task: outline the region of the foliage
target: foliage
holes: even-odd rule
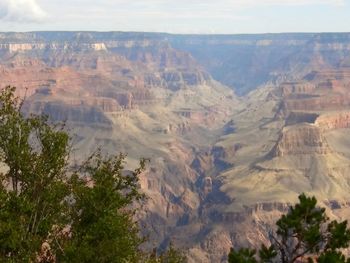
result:
[[[174,248],[172,244],[170,244],[170,247],[164,252],[159,256],[159,258],[158,262],[161,263],[182,263],[186,262],[186,258],[182,253],[182,252]]]
[[[0,92],[0,253],[0,262],[105,262],[144,262],[149,259],[138,248],[145,241],[140,235],[138,225],[133,216],[138,208],[137,202],[142,200],[145,196],[140,192],[138,179],[145,166],[145,160],[141,160],[139,168],[129,172],[124,170],[125,156],[121,155],[104,157],[98,153],[94,154],[73,173],[69,168],[69,135],[63,130],[64,126],[51,125],[46,117],[30,115],[26,117],[21,113],[23,102],[14,96],[15,88],[7,87]],[[184,257],[177,257],[177,252],[171,248],[166,254],[154,258],[157,262],[172,263],[184,262]]]
[[[43,117],[31,116],[25,119],[20,112],[22,103],[14,97],[14,88],[9,87],[1,92],[0,97],[1,106],[0,111],[0,160],[2,167],[0,190],[0,254],[1,262],[20,262],[34,260],[43,242],[48,239],[53,227],[60,228],[67,223],[63,216],[66,206],[62,201],[68,194],[68,189],[64,180],[68,151],[68,135],[61,130],[53,128],[49,125],[47,119]]]
[[[159,255],[157,255],[157,252],[155,248],[153,252],[146,260],[145,261],[145,262],[150,263],[184,263],[186,262],[186,258],[180,250],[175,249],[173,245],[170,242],[169,248],[165,251]]]
[[[325,209],[317,206],[317,201],[315,197],[308,197],[304,194],[299,195],[299,203],[290,208],[289,212],[281,217],[276,223],[277,227],[276,235],[271,235],[271,241],[272,245],[268,248],[263,245],[259,252],[259,261],[253,261],[257,259],[254,251],[243,249],[237,251],[231,250],[229,257],[229,262],[275,262],[290,263],[297,262],[302,259],[305,259],[312,263],[315,257],[317,262],[328,263],[337,262],[341,263],[350,262],[350,260],[346,260],[344,255],[338,250],[349,246],[350,238],[350,231],[347,227],[347,221],[340,222],[334,221],[328,222],[328,218],[325,213]],[[236,258],[247,256],[247,251],[250,251],[247,261],[234,261],[233,256]]]
[[[124,155],[120,155],[112,158],[103,158],[99,153],[86,163],[83,170],[84,176],[81,178],[77,173],[72,176],[71,181],[74,199],[70,212],[71,220],[71,237],[67,243],[64,257],[67,262],[133,262],[137,262],[139,255],[138,247],[144,241],[139,237],[137,224],[133,220],[133,215],[134,209],[128,209],[134,202],[142,199],[143,195],[139,193],[138,180],[138,176],[144,168],[145,164],[145,160],[141,160],[140,167],[133,172],[129,173],[124,173]],[[89,180],[94,186],[86,187],[87,183],[85,179]]]
[[[232,249],[231,249],[230,253],[228,257],[228,261],[230,262],[243,263],[257,263],[257,261],[255,258],[256,251],[248,248],[241,248],[240,250],[236,251]]]

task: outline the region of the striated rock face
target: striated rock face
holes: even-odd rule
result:
[[[335,67],[348,67],[350,54],[349,43],[350,36],[346,33],[340,34],[272,34],[250,35],[223,35],[214,37],[203,35],[177,35],[142,33],[112,32],[36,32],[34,33],[2,33],[0,39],[0,52],[9,52],[13,53],[34,50],[48,51],[52,53],[59,51],[108,51],[121,54],[129,60],[140,62],[154,68],[171,68],[175,65],[190,69],[196,61],[217,80],[235,89],[237,94],[242,95],[269,81],[293,80],[295,76],[301,78],[305,76],[307,83],[313,76],[315,70],[328,70]],[[330,83],[325,82],[325,87]],[[300,85],[297,89],[303,89]],[[305,89],[312,88],[304,86]]]
[[[283,129],[281,136],[272,152],[273,157],[274,156],[294,155],[301,154],[325,154],[330,152],[330,149],[328,145],[319,128],[313,125],[305,124],[292,127],[287,127]]]
[[[48,115],[52,121],[57,122],[62,122],[66,121],[90,124],[94,125],[95,124],[99,124],[104,125],[111,126],[111,122],[103,113],[99,108],[92,106],[63,104],[62,102],[56,102],[45,102],[44,103],[36,102],[32,103],[29,110],[33,112],[42,113]]]
[[[283,82],[280,86],[278,93],[283,99],[284,108],[289,111],[320,111],[343,110],[350,107],[350,84],[349,80],[350,72],[346,67],[346,69],[334,70],[327,70],[313,71],[300,80],[292,82]]]
[[[40,43],[7,43],[1,44],[0,42],[0,51],[8,51],[9,53],[24,52],[30,51],[47,50],[55,50],[53,51],[62,50],[88,50],[101,51],[107,50],[105,43],[84,43],[80,44],[72,43],[74,44],[64,43],[42,43],[38,42]]]
[[[11,53],[19,52],[23,52],[37,49],[43,49],[45,48],[45,44],[40,43],[36,44],[26,43],[13,43],[11,44],[0,44],[0,50],[3,50],[8,51]]]
[[[81,106],[84,107],[94,107],[102,111],[107,113],[110,112],[115,112],[122,111],[122,106],[119,105],[117,101],[111,98],[97,97],[99,98],[87,98],[83,100],[75,99],[67,100],[66,103],[70,106],[77,107]],[[44,94],[47,95],[51,95],[49,94]],[[44,91],[40,91],[38,92],[42,92]]]
[[[235,127],[221,137],[217,145],[227,147],[236,144],[243,146],[227,159],[233,165],[220,172],[219,179],[221,184],[220,189],[228,199],[228,204],[222,206],[206,203],[206,214],[221,231],[212,229],[207,237],[219,233],[231,236],[232,246],[255,246],[257,239],[265,243],[269,242],[266,234],[283,211],[287,211],[289,203],[294,203],[298,194],[304,192],[311,195],[315,195],[322,205],[327,207],[333,218],[349,218],[347,201],[350,196],[349,174],[350,170],[349,133],[349,111],[350,77],[348,68],[337,67],[330,69],[320,69],[318,64],[310,68],[311,72],[301,76],[297,76],[291,71],[287,79],[280,78],[276,83],[267,84],[246,97],[247,102],[245,110],[233,115],[231,123]],[[226,228],[235,229],[231,232],[222,230]],[[228,222],[234,222],[232,227]],[[254,228],[254,233],[249,232]],[[224,203],[223,199],[220,204]]]
[[[98,108],[104,112],[116,112],[121,110],[121,108],[120,104],[116,101],[110,98],[94,98],[90,100],[86,100],[82,102],[81,101],[81,105],[85,105],[94,106]]]
[[[319,127],[324,130],[338,129],[343,128],[349,128],[350,126],[350,112],[338,112],[340,113],[336,113],[324,115],[321,116],[316,119],[315,124]]]
[[[288,109],[292,110],[307,111],[311,111],[334,110],[341,110],[350,106],[350,97],[347,95],[332,95],[328,97],[320,97],[300,99],[291,99],[286,101],[286,105]]]
[[[308,82],[286,82],[281,85],[281,91],[283,96],[286,97],[290,96],[291,97],[298,97],[296,96],[302,97],[306,97],[310,94],[316,89],[315,85],[312,84]]]
[[[169,124],[168,127],[165,132],[168,133],[174,133],[178,134],[183,135],[191,131],[191,124],[187,121],[185,121],[185,122],[177,124]]]
[[[281,214],[286,212],[289,204],[296,202],[298,193],[303,192],[314,195],[337,217],[348,218],[350,193],[350,157],[348,129],[350,124],[350,34],[293,34],[224,36],[176,35],[143,33],[37,32],[31,33],[0,33],[0,86],[15,85],[19,95],[27,98],[23,108],[25,114],[32,112],[48,114],[53,121],[66,121],[76,146],[74,159],[79,161],[98,148],[108,153],[124,152],[128,154],[130,169],[135,168],[140,157],[151,158],[149,168],[140,178],[141,187],[149,198],[144,206],[148,213],[140,214],[145,234],[150,234],[149,247],[165,248],[171,242],[188,250],[189,262],[225,262],[230,247],[255,246],[268,242],[267,234]],[[234,93],[217,81],[229,85],[241,95],[254,90],[242,99],[237,99]]]
[[[204,72],[196,71],[198,72],[187,72],[168,71],[163,73],[161,77],[163,81],[165,81],[168,88],[175,91],[181,89],[181,87],[186,86],[190,86],[205,85],[207,81],[210,81],[210,78],[208,74]]]
[[[211,133],[220,133],[223,124],[228,121],[236,106],[240,105],[233,92],[228,88],[216,82],[189,53],[176,49],[165,39],[157,40],[152,37],[143,39],[136,37],[119,39],[119,35],[106,38],[98,33],[62,33],[0,34],[0,86],[12,85],[16,86],[18,95],[27,99],[22,110],[24,114],[35,113],[47,114],[52,122],[66,122],[74,144],[74,162],[85,160],[90,153],[98,149],[110,154],[123,152],[128,154],[128,169],[136,168],[139,158],[150,158],[149,170],[142,174],[140,181],[142,189],[149,198],[145,206],[147,213],[140,215],[142,223],[146,225],[145,234],[150,237],[149,249],[155,246],[165,248],[172,241],[186,244],[187,248],[196,246],[196,241],[187,239],[189,235],[179,236],[178,232],[185,233],[192,222],[198,220],[202,204],[208,200],[215,203],[222,198],[218,189],[218,180],[207,171],[212,168],[216,175],[216,170],[228,166],[224,159],[233,154],[229,148],[210,148],[217,138]],[[207,158],[196,150],[209,147]],[[207,261],[203,253],[203,249],[199,249],[198,255]],[[197,159],[201,161],[198,166],[194,165]]]
[[[174,112],[177,116],[184,117],[192,122],[199,124],[199,123],[203,123],[209,126],[211,126],[211,124],[216,123],[218,114],[219,115],[223,115],[224,116],[228,115],[227,112],[220,112],[220,109],[219,109],[216,106],[210,107],[201,110],[185,108],[182,108],[175,111]]]

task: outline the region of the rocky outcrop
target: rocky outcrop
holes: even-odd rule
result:
[[[27,111],[36,113],[48,115],[52,121],[57,122],[63,122],[67,121],[69,122],[84,123],[90,125],[94,125],[96,124],[111,127],[112,122],[108,119],[98,107],[82,105],[75,105],[65,104],[59,101],[54,102],[36,102],[30,103],[28,100],[27,104],[30,104],[26,107],[29,107]]]
[[[207,73],[198,71],[196,72],[188,72],[174,71],[168,71],[163,73],[162,74],[161,79],[165,81],[165,85],[171,90],[175,91],[180,89],[185,86],[192,86],[203,85],[207,83],[205,82],[210,80],[210,79],[209,75]]]
[[[40,50],[45,48],[46,44],[44,43],[33,43],[35,44],[29,43],[10,43],[8,44],[0,44],[0,50],[5,50],[10,52],[11,53],[18,52],[18,51],[22,52],[34,50]]]
[[[104,112],[117,112],[122,110],[123,108],[119,105],[117,101],[111,98],[108,98],[98,97],[96,98],[87,98],[82,100],[80,99],[73,99],[65,101],[65,103],[71,106],[77,107],[82,106],[82,107],[86,106],[91,107],[95,107],[99,109]]]
[[[350,126],[350,112],[337,112],[339,113],[327,114],[322,115],[315,120],[315,124],[323,130],[328,130],[344,128],[349,128]]]
[[[173,133],[181,135],[185,135],[187,133],[191,131],[191,124],[188,122],[182,122],[184,123],[174,124],[169,124],[168,127],[165,132],[168,133]]]
[[[300,94],[304,94],[304,96],[307,96],[307,94],[311,94],[315,89],[316,88],[314,84],[307,82],[286,82],[281,85],[281,88],[282,96],[286,97],[290,96],[294,96],[297,94],[302,95]]]
[[[275,157],[279,156],[279,157],[287,155],[315,154],[325,154],[331,152],[331,150],[328,145],[320,130],[317,126],[310,124],[301,124],[284,128],[277,143],[270,154]]]
[[[150,101],[150,103],[154,102],[154,96],[151,91],[147,90],[143,89],[145,90],[138,90],[131,92],[133,100],[134,100],[135,104],[147,104],[147,101]]]
[[[0,44],[0,50],[4,50],[9,52],[10,53],[23,52],[43,50],[49,51],[50,50],[54,51],[61,50],[76,50],[74,51],[83,50],[92,50],[96,51],[107,50],[105,43],[57,43],[37,42],[35,43],[6,43]]]
[[[215,123],[217,114],[218,113],[215,109],[215,107],[211,108],[207,108],[202,110],[196,110],[184,108],[174,111],[175,114],[179,116],[184,117],[191,120],[193,122],[198,124],[202,123],[210,126],[211,124]],[[221,112],[221,114],[225,115],[225,113]]]
[[[296,76],[301,78],[305,76],[304,83],[312,81],[315,70],[329,71],[332,67],[349,66],[349,34],[291,34],[233,35],[223,35],[214,37],[203,35],[179,35],[115,32],[35,32],[33,33],[2,33],[0,39],[0,49],[26,52],[34,49],[45,51],[69,50],[76,51],[89,50],[101,52],[107,50],[114,53],[118,53],[133,61],[139,61],[152,67],[163,68],[171,68],[175,65],[185,68],[193,68],[194,62],[198,66],[197,62],[217,80],[235,89],[240,96],[269,81],[289,80],[294,81]],[[286,87],[286,92],[290,92],[289,88],[303,90],[311,88],[305,85],[291,87]],[[328,87],[330,82],[325,82],[321,87]],[[334,73],[324,73],[330,75]]]
[[[349,91],[350,85],[350,79],[349,81],[350,72],[348,68],[343,69],[341,68],[338,70],[325,70],[313,71],[305,76],[302,80],[291,82],[284,82],[281,84],[279,89],[280,95],[283,99],[283,103],[286,110],[293,111],[327,111],[342,110],[350,106],[350,95]]]
[[[141,217],[152,235],[150,245],[165,248],[170,241],[188,248],[192,262],[224,262],[230,246],[256,245],[268,241],[265,234],[281,213],[287,212],[289,202],[295,201],[298,192],[305,191],[326,199],[332,196],[329,206],[338,213],[349,198],[349,161],[345,155],[338,154],[331,146],[347,145],[346,131],[341,134],[331,130],[350,127],[350,115],[347,111],[350,106],[349,34],[303,34],[243,36],[181,36],[142,33],[40,32],[20,34],[16,33],[0,34],[0,85],[15,84],[20,94],[28,97],[26,112],[48,113],[54,121],[67,121],[78,135],[78,154],[81,158],[100,145],[105,152],[115,153],[121,151],[129,154],[130,167],[136,167],[139,157],[150,158],[149,170],[140,176],[141,188],[149,198],[145,206],[149,211]],[[210,72],[216,79],[238,90],[241,95],[263,84],[261,88],[238,102],[232,92],[212,79]]]
[[[337,110],[341,110],[350,106],[350,97],[347,95],[337,95],[333,94],[335,95],[330,95],[326,97],[320,97],[300,99],[291,99],[286,101],[287,110],[288,109],[293,111],[297,110],[302,111],[314,111]]]
[[[153,95],[149,90],[141,89],[142,90],[137,90],[129,92],[116,92],[112,91],[100,92],[98,94],[103,97],[112,98],[124,109],[132,109],[138,106],[139,105],[145,105],[153,103],[155,100]]]

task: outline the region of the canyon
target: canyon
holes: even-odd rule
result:
[[[316,196],[332,218],[350,220],[350,33],[307,34],[217,35],[176,35],[157,33],[99,32],[30,32],[26,33],[0,33],[0,86],[13,85],[20,97],[24,98],[23,113],[47,114],[52,122],[65,122],[72,139],[73,150],[71,154],[71,163],[84,161],[90,154],[100,148],[105,154],[128,153],[128,170],[137,167],[140,158],[150,158],[146,173],[141,174],[140,183],[143,192],[148,196],[144,211],[139,215],[143,231],[149,238],[144,248],[165,248],[171,243],[185,251],[190,262],[225,262],[230,247],[255,246],[269,242],[268,234],[277,218],[295,202],[299,193],[303,192]]]

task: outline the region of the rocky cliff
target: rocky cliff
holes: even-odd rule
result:
[[[141,176],[141,186],[149,198],[145,206],[147,213],[141,215],[146,234],[150,234],[149,247],[165,248],[170,242],[187,249],[190,262],[224,262],[230,246],[258,245],[268,241],[267,233],[281,214],[287,211],[288,205],[294,202],[300,192],[316,195],[334,218],[348,218],[350,191],[350,112],[350,34],[283,34],[216,36],[155,34],[151,33],[93,32],[34,32],[30,33],[0,33],[0,86],[15,85],[19,95],[27,98],[22,111],[48,114],[53,121],[66,121],[75,146],[73,161],[84,160],[89,153],[99,148],[108,153],[126,152],[130,168],[136,167],[139,157],[151,158],[147,172]],[[238,99],[232,89],[241,95],[247,95]]]
[[[349,44],[350,35],[345,33],[334,34],[272,34],[250,35],[221,35],[217,36],[203,35],[176,35],[149,33],[104,32],[36,32],[32,33],[2,33],[0,37],[0,53],[8,51],[12,53],[34,50],[48,54],[52,53],[98,51],[102,52],[109,51],[120,54],[133,61],[138,61],[152,67],[169,68],[174,64],[188,69],[194,61],[208,72],[217,80],[235,90],[237,94],[242,95],[269,81],[293,80],[296,76],[300,78],[312,73],[316,70],[328,70],[339,66],[348,67],[350,51]],[[53,56],[48,55],[47,59],[52,60]]]
[[[148,171],[141,177],[141,187],[149,198],[146,206],[147,212],[143,217],[143,222],[148,226],[145,234],[150,235],[150,248],[155,244],[161,248],[167,246],[170,240],[176,239],[175,227],[186,227],[192,219],[197,217],[197,211],[203,199],[212,192],[212,182],[210,177],[202,178],[197,167],[192,164],[197,157],[197,151],[213,140],[217,132],[239,105],[234,93],[228,88],[214,81],[208,72],[187,52],[175,49],[164,40],[158,41],[151,39],[138,40],[130,39],[91,39],[88,34],[78,33],[59,36],[41,33],[33,34],[5,34],[0,37],[0,86],[13,85],[17,87],[17,94],[25,98],[24,113],[46,113],[53,122],[66,122],[75,146],[72,162],[83,160],[91,152],[100,147],[104,152],[113,153],[124,152],[128,154],[130,168],[136,167],[139,158],[143,157],[152,159]]]

